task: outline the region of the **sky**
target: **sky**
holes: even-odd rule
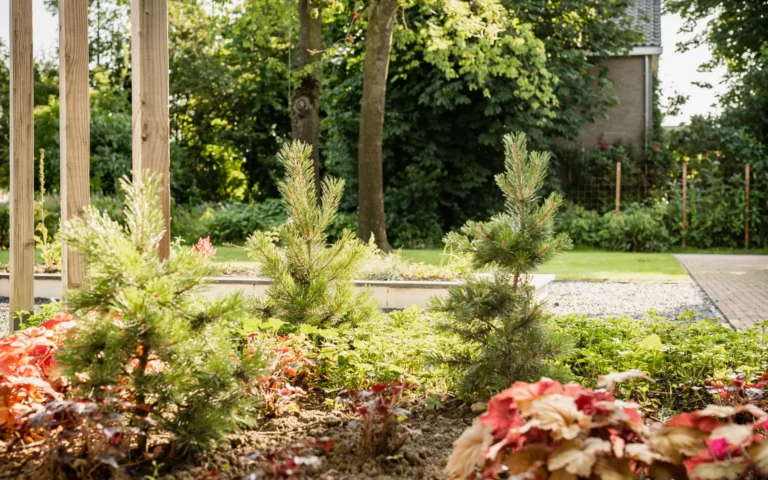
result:
[[[684,53],[676,53],[676,44],[687,39],[691,35],[682,35],[677,32],[682,25],[682,19],[676,15],[664,15],[662,19],[662,42],[664,51],[660,58],[658,74],[662,84],[662,104],[669,97],[680,93],[690,97],[679,116],[665,118],[664,126],[676,126],[689,120],[691,116],[716,112],[715,103],[717,94],[724,93],[725,89],[720,83],[724,74],[724,69],[720,68],[712,72],[698,72],[698,66],[712,58],[708,47],[703,47]],[[42,0],[33,0],[33,9],[34,21],[33,28],[35,53],[39,55],[55,53],[58,45],[58,26],[56,17],[46,10]],[[0,38],[7,44],[9,36],[9,0],[0,0]],[[710,90],[697,87],[693,82],[704,82],[712,84],[714,88]]]

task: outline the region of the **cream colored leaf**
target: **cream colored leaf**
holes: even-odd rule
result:
[[[748,465],[743,457],[738,459],[732,460],[719,461],[704,463],[697,465],[691,473],[691,477],[701,480],[708,480],[737,479],[742,474],[746,472]]]
[[[737,407],[736,410],[738,412],[748,412],[753,416],[758,419],[763,419],[768,416],[768,412],[766,412],[760,408],[753,404],[748,404]]]
[[[595,474],[602,480],[635,480],[636,476],[631,469],[628,460],[616,459],[608,459],[607,458],[598,460],[594,468]]]
[[[565,469],[562,469],[551,472],[548,480],[576,480],[578,477],[575,475],[566,471]],[[546,477],[541,477],[544,478]]]
[[[698,412],[698,416],[709,416],[721,418],[727,418],[733,416],[736,412],[735,408],[730,406],[708,405],[702,410]]]
[[[458,439],[454,443],[454,448],[448,460],[445,470],[452,478],[466,479],[475,472],[475,467],[483,463],[483,458],[485,453],[492,443],[493,440],[491,428],[480,421],[476,419],[470,428],[466,429]]]
[[[660,457],[651,449],[650,445],[643,443],[633,443],[625,446],[624,451],[625,458],[638,461],[647,465],[651,464]]]
[[[587,426],[588,418],[578,410],[575,401],[572,397],[563,395],[547,395],[536,400],[532,403],[530,408],[532,419],[529,423],[534,426],[540,429],[552,432],[553,437],[557,439],[562,438],[568,440],[576,438],[581,430],[583,426]]]
[[[524,446],[522,449],[512,454],[508,455],[504,463],[508,467],[507,476],[514,476],[526,473],[533,473],[538,478],[546,478],[546,472],[542,469],[546,463],[549,451],[546,446],[538,444]]]
[[[649,438],[649,442],[654,451],[660,454],[671,463],[678,465],[682,463],[682,455],[693,456],[706,447],[704,440],[707,436],[705,432],[690,428],[677,426],[662,426],[653,430]]]
[[[717,428],[710,433],[710,439],[714,440],[722,438],[726,440],[731,445],[738,446],[742,445],[753,436],[753,429],[751,425],[746,425],[728,424]]]
[[[565,441],[549,456],[548,467],[551,472],[563,468],[568,472],[581,477],[589,477],[592,472],[592,468],[595,463],[598,453],[605,453],[610,452],[611,448],[610,442],[597,438],[588,438],[583,443],[576,441]]]
[[[637,378],[654,381],[643,372],[637,369],[633,369],[625,372],[613,373],[598,377],[597,388],[613,388],[618,383]]]

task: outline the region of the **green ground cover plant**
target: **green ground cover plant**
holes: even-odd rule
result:
[[[768,370],[768,325],[759,325],[745,331],[736,331],[718,321],[696,318],[690,313],[675,321],[649,316],[645,321],[624,317],[614,318],[590,318],[574,315],[554,318],[558,331],[574,340],[574,348],[561,357],[560,361],[588,386],[600,374],[639,369],[654,379],[655,383],[629,383],[622,391],[623,397],[636,399],[648,410],[662,417],[678,411],[690,411],[701,407],[712,399],[705,388],[710,380],[727,381],[739,373],[751,378]]]
[[[491,277],[479,277],[474,274],[467,274],[460,285],[450,287],[447,298],[432,298],[430,310],[446,315],[440,326],[466,343],[466,348],[441,353],[436,359],[462,371],[459,394],[483,397],[500,390],[517,380],[537,378],[542,375],[560,375],[549,362],[567,348],[567,338],[549,329],[545,322],[544,305],[538,301],[526,275],[534,272],[537,267],[571,245],[568,236],[554,234],[554,217],[562,201],[560,196],[554,193],[541,203],[538,193],[548,172],[549,153],[528,152],[524,133],[505,136],[505,171],[494,178],[505,197],[505,209],[487,222],[469,222],[458,232],[447,234],[445,244],[459,255],[466,255],[474,269],[490,269]]]
[[[244,314],[242,295],[232,295],[209,301],[203,299],[200,294],[213,270],[211,262],[195,250],[174,245],[169,259],[161,260],[157,254],[164,226],[159,205],[158,178],[146,174],[132,183],[125,178],[122,183],[125,196],[125,229],[93,207],[86,209],[82,218],[74,218],[58,238],[81,253],[89,264],[87,288],[68,291],[66,301],[69,310],[77,320],[77,327],[67,339],[57,357],[71,383],[71,395],[99,400],[115,395],[137,406],[128,412],[128,423],[142,432],[137,445],[139,456],[146,452],[150,434],[160,432],[170,437],[170,456],[210,449],[212,442],[252,420],[257,412],[258,399],[243,392],[264,368],[261,352],[240,350],[234,340],[238,336]]]

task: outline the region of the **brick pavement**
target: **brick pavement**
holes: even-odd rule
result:
[[[768,320],[768,255],[723,255],[701,254],[676,254],[676,258],[705,292],[733,327],[739,329],[749,328],[759,321]]]

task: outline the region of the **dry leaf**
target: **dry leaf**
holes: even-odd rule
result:
[[[458,439],[454,443],[454,448],[448,460],[445,470],[452,477],[463,479],[467,478],[474,473],[475,467],[481,464],[485,453],[493,441],[491,428],[476,419],[470,428],[466,429]]]
[[[652,382],[653,380],[644,373],[637,369],[635,369],[624,372],[614,373],[598,377],[597,388],[613,388],[618,383],[633,379],[639,378],[647,380]]]
[[[562,438],[568,440],[573,439],[577,437],[582,428],[582,423],[586,423],[590,419],[578,410],[574,398],[563,395],[548,395],[535,400],[531,405],[530,410],[533,418],[528,423],[530,427],[534,427],[552,432],[553,437],[557,439]]]

